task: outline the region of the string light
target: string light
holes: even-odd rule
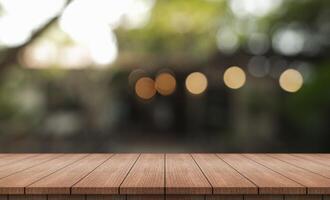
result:
[[[187,90],[191,93],[196,95],[199,94],[203,93],[206,89],[208,85],[208,82],[206,77],[203,73],[199,72],[194,72],[188,75],[190,76],[187,77],[185,82]]]
[[[279,83],[281,88],[284,90],[288,92],[296,92],[302,87],[303,83],[303,78],[300,72],[294,69],[286,69],[281,75],[279,79]]]
[[[176,87],[176,80],[173,75],[172,75],[169,73],[160,73],[156,78],[155,83],[155,87],[158,92],[162,95],[166,96],[171,94],[175,91]]]
[[[233,89],[237,89],[241,88],[244,85],[246,81],[246,77],[245,73],[241,68],[236,66],[231,66],[233,67],[229,67],[225,72],[223,77],[225,85],[230,88]]]
[[[150,99],[155,95],[156,91],[154,85],[155,85],[153,80],[151,78],[147,77],[142,77],[136,82],[135,87],[135,91],[136,95],[142,99],[146,100]]]

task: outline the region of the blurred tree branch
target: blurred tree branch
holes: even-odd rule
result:
[[[35,41],[40,36],[54,24],[56,23],[59,18],[62,14],[66,7],[70,4],[72,0],[68,0],[66,4],[59,13],[60,14],[56,15],[51,19],[43,26],[34,32],[29,41],[19,46],[12,48],[8,48],[5,52],[2,60],[0,60],[0,72],[7,67],[11,65],[13,65],[17,63],[19,53],[22,48],[24,48]]]

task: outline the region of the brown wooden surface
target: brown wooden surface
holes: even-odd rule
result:
[[[330,166],[330,157],[327,157],[323,155],[319,154],[292,154],[294,155],[301,158],[305,159],[307,161],[309,160],[318,164],[321,164],[326,166]]]
[[[313,160],[306,159],[302,157],[290,154],[272,154],[271,156],[281,160],[297,167],[303,168],[304,169],[318,174],[327,178],[330,178],[330,166],[322,164],[320,164],[317,162],[311,161]]]
[[[47,200],[85,200],[85,196],[83,195],[48,195]]]
[[[24,159],[29,158],[33,157],[31,156],[35,156],[38,154],[2,154],[0,158],[0,167],[4,165],[8,165],[12,163],[17,162]]]
[[[123,194],[164,194],[165,182],[165,163],[164,154],[142,154],[137,161],[126,178],[124,182],[120,185],[120,193]]]
[[[236,170],[213,154],[193,154],[192,156],[199,166],[211,184],[213,189],[213,194],[258,194],[258,188],[250,181],[237,172]]]
[[[218,156],[234,168],[240,173],[258,186],[260,194],[305,194],[306,190],[305,187],[272,170],[247,158],[242,155],[234,154],[218,154]]]
[[[87,155],[81,154],[67,154],[56,158],[36,166],[30,168],[20,172],[14,174],[1,179],[0,180],[0,194],[24,194],[24,188],[29,185],[54,172],[63,168],[79,159],[80,159]]]
[[[190,154],[166,154],[166,194],[212,194],[212,188],[208,181],[192,158]]]
[[[284,176],[289,178],[306,187],[307,187],[308,192],[306,193],[311,194],[330,194],[330,179],[324,177],[317,174],[295,166],[283,161],[276,158],[276,155],[256,155],[248,154],[250,155],[246,155],[246,156],[259,163],[283,175]]]
[[[37,165],[60,156],[59,154],[43,154],[35,156],[34,156],[28,159],[24,159],[10,164],[1,166],[0,169],[0,178],[4,178],[5,177],[21,171]]]
[[[86,157],[65,168],[58,171],[36,182],[29,186],[25,189],[27,194],[70,194],[71,187],[87,175],[93,170],[105,161],[110,157],[110,155],[104,154],[93,154]]]
[[[102,165],[87,176],[78,183],[73,186],[72,191],[73,194],[119,194],[119,188],[121,184],[124,180],[130,170],[133,166],[139,155],[140,154],[117,154],[112,157],[106,162],[102,164]]]
[[[249,200],[275,199],[288,200],[324,200],[329,199],[330,189],[330,154],[0,154],[0,200],[7,200],[11,199],[18,200],[28,199],[77,200],[81,199],[92,200],[111,199],[115,200],[134,199],[174,199]]]

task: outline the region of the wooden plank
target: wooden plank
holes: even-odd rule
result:
[[[247,179],[240,174],[230,166],[214,154],[191,154],[211,184],[213,188],[213,194],[258,194],[258,188],[252,183]]]
[[[285,200],[322,200],[322,196],[320,195],[285,195]]]
[[[34,166],[36,166],[42,163],[60,156],[60,154],[41,154],[30,158],[21,160],[17,162],[12,163],[8,165],[3,165],[5,166],[0,167],[0,178],[3,178],[18,172],[25,170]]]
[[[296,156],[288,154],[273,154],[269,155],[271,156],[278,159],[288,163],[297,167],[303,168],[304,169],[318,174],[324,176],[328,178],[330,178],[330,166],[323,165],[313,161]]]
[[[166,188],[166,194],[183,194],[187,195],[192,194],[190,195],[199,194],[212,194],[212,188],[208,181],[190,155],[186,154],[166,154],[166,174],[165,178]]]
[[[166,195],[166,200],[205,200],[205,196],[203,195]]]
[[[244,196],[244,200],[284,200],[284,196],[282,195],[246,195],[248,196]]]
[[[164,154],[142,154],[139,158],[130,172],[120,187],[120,193],[123,194],[164,194],[165,186],[165,168],[164,170],[165,163],[165,159]]]
[[[47,196],[45,195],[9,195],[9,200],[47,200]]]
[[[207,195],[205,199],[208,200],[243,200],[243,195]]]
[[[42,178],[72,163],[77,160],[87,156],[87,154],[66,154],[51,160],[25,170],[6,177],[0,180],[0,194],[24,194],[25,187]]]
[[[323,196],[323,200],[330,200],[330,196]]]
[[[322,164],[326,166],[330,166],[330,157],[327,156],[323,154],[292,154],[292,155],[303,158],[304,159],[312,161],[316,163]]]
[[[37,154],[3,154],[2,158],[1,156],[0,159],[0,167],[6,165],[8,165],[12,163],[20,161],[24,159],[30,158],[34,156],[37,156]]]
[[[328,179],[319,175],[303,169],[292,165],[275,158],[268,155],[262,154],[247,154],[246,156],[251,159],[289,178],[293,180],[306,187],[307,187],[307,193],[310,194],[330,194],[330,179]]]
[[[83,195],[48,195],[47,198],[47,200],[85,200],[85,196]]]
[[[237,170],[241,174],[258,186],[260,194],[306,194],[306,188],[295,182],[287,178],[282,175],[271,170],[266,167],[259,164],[241,155],[235,154],[217,154],[220,158]]]
[[[0,195],[0,200],[8,200],[8,196],[6,195]]]
[[[86,198],[86,200],[126,200],[126,195],[87,195]]]
[[[72,187],[72,193],[75,194],[119,194],[119,188],[121,184],[124,180],[130,170],[140,154],[116,154],[94,171],[86,177],[80,181]]]
[[[73,164],[50,175],[36,182],[29,186],[25,188],[27,194],[70,194],[70,190],[73,185],[90,173],[96,168],[108,159],[112,155],[108,154],[92,154],[78,161]]]
[[[127,195],[127,200],[163,200],[165,199],[165,195]]]

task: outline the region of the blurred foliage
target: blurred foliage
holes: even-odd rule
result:
[[[239,19],[229,8],[229,1],[221,0],[158,0],[153,8],[149,22],[144,27],[136,29],[128,29],[121,27],[115,30],[119,47],[119,55],[127,53],[137,57],[145,55],[159,59],[166,59],[177,57],[195,61],[196,65],[209,66],[212,59],[218,58],[220,64],[213,68],[225,68],[223,60],[231,64],[242,63],[247,64],[247,58],[252,56],[245,48],[248,39],[253,32],[260,32],[266,34],[271,43],[272,34],[279,28],[296,24],[305,28],[314,34],[321,32],[321,28],[329,27],[330,11],[330,0],[284,0],[281,7],[265,17],[257,17],[251,16]],[[111,120],[121,122],[120,115],[130,109],[134,116],[142,106],[146,115],[152,112],[157,103],[145,103],[132,101],[127,79],[129,71],[120,66],[106,70],[62,70],[55,67],[44,70],[34,70],[24,69],[14,64],[1,71],[0,90],[0,124],[2,128],[0,133],[4,133],[3,129],[13,133],[38,132],[48,117],[59,111],[75,112],[85,121],[83,129],[87,127],[96,132],[105,127],[104,132],[111,132]],[[246,118],[246,126],[254,130],[267,114],[274,118],[274,127],[280,126],[288,134],[303,137],[307,135],[317,135],[319,139],[328,134],[329,128],[328,122],[330,110],[330,90],[326,87],[330,85],[329,51],[324,50],[312,58],[299,55],[290,57],[282,56],[290,62],[303,59],[312,64],[313,75],[300,91],[294,94],[288,94],[284,92],[277,86],[279,80],[268,77],[263,80],[249,80],[246,87],[242,89],[242,94],[240,101],[230,104],[234,108],[238,105],[244,108],[235,113],[238,117]],[[216,36],[218,32],[228,28],[234,31],[239,38],[240,48],[236,53],[230,56],[221,54],[216,43]],[[53,41],[60,45],[67,46],[73,45],[73,41],[59,29],[58,24],[54,24],[35,42],[39,42],[45,39]],[[186,105],[180,101],[188,102],[192,100],[185,96],[183,87],[185,74],[177,73],[177,77],[181,87],[179,91],[181,96],[175,96],[172,103],[178,108]],[[225,96],[236,96],[240,91],[223,90],[223,85],[216,85],[216,89],[221,91],[212,97],[215,102],[227,100]],[[221,138],[231,146],[240,146],[236,141],[236,136],[230,128],[230,124],[221,125],[228,133]],[[230,121],[220,109],[219,114],[209,117],[220,121],[219,116],[225,120]],[[132,119],[123,119],[125,128],[132,126]],[[270,48],[266,56],[280,56]],[[1,52],[0,60],[5,59],[7,54]],[[229,105],[224,102],[222,110],[228,109]],[[320,148],[329,150],[326,145]],[[260,131],[267,130],[268,126]],[[168,99],[163,98],[165,103]]]
[[[327,126],[330,109],[330,90],[327,88],[330,84],[330,70],[329,63],[323,63],[316,67],[320,68],[316,71],[310,82],[305,84],[302,90],[295,95],[288,96],[288,101],[286,107],[287,110],[290,111],[290,115],[292,119],[306,128],[311,127],[309,128],[322,127]],[[314,123],[317,122],[317,124]]]
[[[118,30],[117,34],[119,42],[119,48],[124,51],[138,52],[156,54],[164,56],[184,55],[185,56],[195,58],[202,58],[216,51],[215,34],[219,25],[219,21],[224,14],[225,6],[224,1],[209,1],[193,0],[189,1],[183,0],[171,0],[167,1],[157,1],[151,15],[150,20],[146,26],[140,29],[130,30],[129,31],[123,28]]]

